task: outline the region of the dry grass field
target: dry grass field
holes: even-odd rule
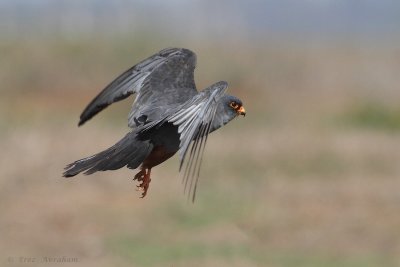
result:
[[[0,51],[0,147],[2,152],[0,165],[0,266],[58,266],[54,260],[68,260],[62,266],[175,266],[269,266],[273,267],[326,266],[400,266],[400,50],[398,44],[369,44],[353,42],[267,42],[254,45],[244,42],[226,44],[189,42],[175,44],[193,49],[198,54],[197,87],[202,88],[218,80],[228,80],[230,93],[243,99],[247,112],[247,117],[237,119],[210,137],[206,150],[196,202],[192,205],[184,196],[176,157],[154,169],[150,191],[146,199],[140,199],[132,178],[135,173],[127,169],[65,179],[60,176],[64,166],[74,160],[92,154],[113,144],[127,131],[126,118],[133,98],[108,108],[79,129],[77,125],[79,114],[91,98],[118,74],[135,63],[171,43],[165,42],[138,43],[133,40],[60,41],[56,40],[2,43]]]

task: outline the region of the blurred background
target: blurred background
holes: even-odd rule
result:
[[[2,152],[0,163],[0,266],[53,266],[57,263],[47,263],[45,257],[67,262],[63,266],[310,266],[400,266],[400,2],[387,0],[378,1],[310,0],[228,1],[142,0],[138,1],[74,0],[0,0],[0,148]],[[127,117],[133,98],[111,106],[80,128],[76,127],[80,113],[95,95],[125,69],[166,47],[185,47],[197,52],[196,82],[199,90],[221,79],[229,82],[229,93],[242,99],[247,111],[247,117],[237,119],[211,136],[205,153],[196,203],[186,202],[176,157],[154,169],[150,191],[146,199],[140,199],[132,179],[135,172],[127,169],[65,179],[60,176],[66,164],[111,146],[128,131]]]

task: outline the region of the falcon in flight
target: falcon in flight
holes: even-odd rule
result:
[[[131,169],[141,168],[133,179],[139,181],[138,189],[142,191],[141,197],[145,197],[151,180],[150,175],[152,168],[165,161],[179,151],[180,161],[180,172],[185,165],[183,179],[186,194],[194,200],[202,158],[208,134],[226,124],[239,115],[245,115],[245,110],[239,98],[225,94],[228,84],[223,81],[218,82],[201,91],[197,91],[194,79],[194,71],[196,64],[196,55],[192,51],[182,48],[168,48],[161,51],[130,68],[119,76],[107,86],[93,99],[80,116],[79,127],[112,103],[126,98],[130,95],[135,93],[136,97],[128,118],[128,126],[133,129],[113,146],[95,155],[78,160],[66,166],[63,177],[71,177],[83,172],[88,175],[98,171],[115,170],[126,166]]]

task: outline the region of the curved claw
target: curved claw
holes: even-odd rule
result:
[[[143,198],[146,196],[149,185],[151,181],[150,177],[151,169],[148,169],[147,173],[146,170],[147,169],[143,169],[138,173],[137,173],[133,179],[133,180],[137,180],[141,182],[138,186],[137,184],[137,191],[142,191],[142,195],[141,198]]]
[[[145,169],[142,169],[141,171],[134,176],[133,180],[143,181],[144,178],[146,174]]]

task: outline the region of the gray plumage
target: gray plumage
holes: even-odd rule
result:
[[[224,125],[237,116],[245,113],[241,102],[238,98],[224,94],[227,88],[227,82],[218,82],[198,93],[194,80],[194,71],[196,64],[196,56],[191,50],[180,48],[165,49],[134,66],[123,73],[107,86],[85,109],[80,117],[79,126],[84,123],[112,103],[123,99],[134,93],[136,97],[128,118],[128,126],[134,129],[113,146],[97,154],[74,162],[68,165],[63,175],[68,178],[84,171],[84,174],[91,174],[97,171],[114,170],[126,166],[133,169],[141,166],[142,171],[134,177],[140,181],[148,178],[147,187],[145,185],[143,197],[146,193],[150,177],[151,168],[163,162],[178,151],[180,156],[180,171],[188,157],[185,169],[184,178],[185,190],[194,198],[201,164],[201,160],[208,134]]]

